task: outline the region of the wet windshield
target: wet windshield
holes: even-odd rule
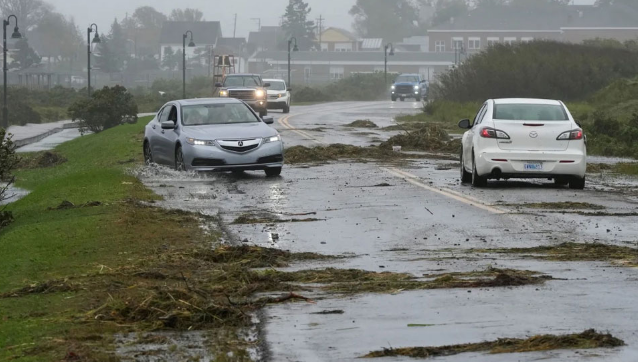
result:
[[[278,91],[282,91],[286,90],[285,83],[280,81],[269,81],[267,82],[271,84],[270,87],[269,86],[268,90]]]
[[[405,76],[401,76],[397,77],[395,82],[398,83],[415,83],[419,82],[419,80],[417,76],[409,76],[403,75]]]
[[[237,75],[232,77],[227,77],[224,84],[225,87],[250,87],[261,86],[261,83],[259,77],[249,76],[244,76],[238,77]]]
[[[250,123],[261,122],[250,110],[245,104],[209,104],[207,105],[185,106],[182,108],[183,116],[183,124],[186,126],[197,126],[206,125],[227,124]]]
[[[494,119],[503,120],[537,121],[565,121],[569,119],[563,106],[557,105],[529,104],[497,104],[494,108]]]

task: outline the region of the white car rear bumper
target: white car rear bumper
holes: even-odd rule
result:
[[[584,177],[586,172],[586,151],[580,151],[569,149],[565,151],[537,151],[519,152],[498,150],[494,152],[483,152],[477,155],[476,165],[477,173],[481,176],[505,178],[542,178],[556,176],[571,176]],[[538,164],[542,165],[540,170],[535,169],[529,170],[530,165],[535,165],[536,168]]]

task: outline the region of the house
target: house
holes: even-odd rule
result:
[[[340,28],[331,27],[322,32],[317,38],[316,41],[321,51],[337,52],[356,51],[359,49],[359,42],[358,38],[348,31]]]
[[[291,63],[291,81],[295,84],[314,84],[327,83],[341,79],[357,73],[365,73],[384,72],[384,62],[385,56],[383,51],[351,51],[320,52],[311,51],[307,52],[293,52]],[[430,81],[435,81],[437,74],[449,69],[454,63],[454,53],[401,52],[397,52],[394,56],[388,57],[388,73],[417,73],[421,74]],[[286,79],[288,70],[288,52],[258,52],[248,60],[248,71],[252,73],[259,73],[269,77]]]
[[[251,53],[262,51],[273,51],[278,50],[280,39],[283,37],[281,27],[277,26],[262,26],[259,32],[250,32],[248,37],[247,48]]]
[[[624,5],[604,6],[578,6],[574,5],[564,6],[530,6],[520,5],[479,7],[458,18],[452,18],[447,22],[428,30],[430,52],[452,52],[461,49],[471,53],[482,50],[496,43],[512,43],[536,40],[552,40],[579,43],[586,39],[607,38],[623,41],[638,38],[638,12]]]
[[[186,43],[186,56],[190,59],[200,59],[203,65],[205,62],[203,54],[207,54],[211,49],[216,47],[218,39],[222,37],[221,24],[217,21],[188,22],[174,21],[168,21],[163,24],[160,37],[160,59],[164,59],[169,47],[173,54],[181,53],[183,46],[183,35],[190,30],[193,34],[193,40],[196,46],[194,47],[188,47],[191,38],[189,33]]]

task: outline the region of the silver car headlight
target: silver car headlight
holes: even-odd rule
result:
[[[192,138],[188,138],[187,141],[189,144],[197,146],[213,146],[215,145],[215,141],[209,140],[200,140]]]
[[[281,141],[281,136],[279,135],[274,136],[265,138],[264,139],[264,143],[270,143],[277,142]]]

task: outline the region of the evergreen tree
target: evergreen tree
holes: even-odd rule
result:
[[[17,49],[12,55],[13,60],[9,66],[9,68],[24,70],[30,68],[39,66],[41,63],[41,57],[36,53],[34,49],[30,47],[28,43],[26,37],[17,41],[15,45],[16,49]]]
[[[311,10],[311,9],[307,3],[302,0],[290,0],[289,5],[287,6],[282,25],[282,29],[287,38],[282,40],[283,49],[286,49],[288,40],[293,37],[297,38],[297,43],[300,50],[310,50],[313,46],[315,42],[315,31],[316,27],[314,21],[307,20]]]
[[[164,55],[162,61],[162,67],[167,68],[171,70],[174,70],[177,66],[177,62],[176,55],[171,46],[167,47],[165,47],[164,51]]]

